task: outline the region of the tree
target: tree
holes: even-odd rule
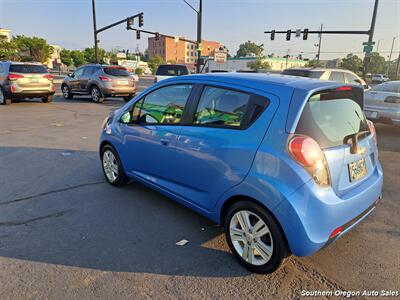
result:
[[[340,62],[340,67],[354,72],[355,73],[359,72],[363,65],[363,60],[356,55],[351,53],[344,58],[343,58],[341,64]]]
[[[306,63],[305,67],[322,67],[322,63],[318,61],[315,59],[311,60],[310,60]]]
[[[60,53],[60,58],[62,63],[68,66],[71,66],[73,63],[72,56],[71,58],[71,53],[70,51],[66,49],[62,49]]]
[[[71,57],[73,61],[74,66],[79,67],[79,66],[84,64],[87,63],[85,59],[84,53],[82,51],[78,50],[72,50],[70,53]]]
[[[375,52],[374,52],[370,54],[370,61],[367,67],[367,73],[375,74],[378,73],[383,73],[386,71],[385,68],[385,59],[384,57],[379,55],[379,53]]]
[[[21,35],[19,35],[15,37],[14,36],[13,41],[18,48],[20,52],[26,51],[30,56],[20,56],[24,60],[29,60],[44,63],[50,58],[54,51],[53,47],[47,44],[47,42],[45,39],[36,37],[28,37]]]
[[[143,69],[141,68],[136,68],[135,70],[135,74],[140,76],[141,75],[143,74]]]
[[[19,60],[18,48],[13,41],[8,42],[6,37],[2,35],[0,35],[0,60]]]
[[[264,46],[263,44],[257,45],[256,43],[249,41],[246,42],[240,45],[239,48],[236,54],[236,57],[244,57],[252,54],[258,57],[262,56],[264,50]]]
[[[83,52],[85,59],[86,62],[89,63],[94,63],[96,62],[95,51],[94,47],[90,48],[85,48]],[[105,62],[105,58],[106,54],[104,49],[100,48],[98,49],[99,53],[99,62],[102,64],[106,63]]]
[[[270,63],[261,58],[257,58],[255,61],[248,63],[248,67],[253,70],[257,71],[263,69],[263,70],[267,70],[271,69],[271,67]]]
[[[155,74],[157,70],[158,66],[164,63],[165,63],[163,58],[160,56],[155,56],[151,58],[150,57],[148,64],[149,67],[152,72],[152,74]]]

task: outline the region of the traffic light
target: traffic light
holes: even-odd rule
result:
[[[155,32],[155,40],[158,41],[160,37],[160,36],[159,32]]]
[[[141,33],[138,29],[136,32],[136,38],[138,41],[141,37]]]
[[[303,34],[303,40],[307,40],[308,36],[308,33],[309,29],[304,29]]]
[[[270,39],[273,40],[275,39],[275,30],[273,30],[271,31],[271,35]]]
[[[289,41],[291,37],[291,30],[287,30],[286,36],[286,40]]]
[[[139,27],[142,27],[144,24],[144,15],[142,12],[139,16]]]
[[[133,27],[134,21],[134,19],[132,18],[128,18],[127,21],[127,29],[129,29],[132,25]]]

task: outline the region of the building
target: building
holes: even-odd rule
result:
[[[0,28],[0,36],[5,36],[8,43],[9,42],[11,41],[11,30],[3,28]]]
[[[57,45],[49,45],[53,47],[53,52],[51,56],[46,62],[45,64],[50,68],[53,69],[59,69],[61,64],[61,56],[60,54],[63,48],[61,46]]]
[[[185,64],[190,66],[194,66],[197,58],[196,44],[188,42],[181,40],[176,41],[175,39],[167,37],[160,35],[159,40],[157,40],[153,37],[148,38],[148,52],[149,58],[156,56],[161,56],[165,62],[175,62],[181,64]],[[202,56],[213,56],[214,50],[220,47],[222,45],[218,42],[212,41],[207,41],[203,40],[202,43]]]
[[[239,58],[228,58],[226,62],[222,64],[217,64],[212,58],[208,63],[207,67],[209,71],[216,70],[226,70],[230,71],[245,70],[250,70],[249,64],[257,59],[256,57],[241,57]],[[271,67],[270,71],[277,71],[275,72],[281,71],[287,68],[300,67],[304,67],[308,61],[302,60],[288,58],[290,59],[275,57],[272,58],[268,57],[264,57],[263,60],[269,63]]]

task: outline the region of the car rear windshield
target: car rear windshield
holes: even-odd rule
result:
[[[130,76],[130,74],[125,68],[115,67],[104,67],[103,69],[106,74],[113,76]]]
[[[356,90],[347,91],[328,91],[317,93],[310,97],[305,106],[296,129],[296,133],[308,136],[317,141],[322,148],[328,148],[346,144],[352,135],[359,134],[357,138],[362,138],[369,134],[369,127],[363,112],[362,105],[363,99],[362,92]]]
[[[188,70],[185,66],[173,65],[160,65],[157,70],[156,75],[163,76],[177,76],[186,75],[188,74]]]
[[[37,73],[39,74],[46,73],[48,72],[45,67],[40,65],[26,64],[11,64],[10,67],[9,71],[15,73]]]
[[[287,75],[303,77],[316,78],[320,78],[324,72],[325,71],[317,71],[305,70],[287,69],[282,72],[282,74]]]

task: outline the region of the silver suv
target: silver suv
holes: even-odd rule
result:
[[[323,80],[328,80],[348,84],[361,85],[364,90],[369,89],[369,87],[364,80],[351,71],[345,69],[315,68],[292,68],[283,70],[281,74],[286,75],[305,77],[313,78]]]
[[[134,79],[124,67],[109,65],[92,64],[79,67],[75,71],[64,78],[61,88],[65,99],[72,99],[74,95],[90,95],[93,101],[100,104],[106,97],[122,97],[125,101],[129,101],[136,93],[136,87]]]
[[[28,63],[4,61],[0,61],[0,104],[10,104],[13,99],[36,98],[41,98],[44,103],[51,102],[56,89],[53,81],[53,77],[42,64],[36,63]]]

